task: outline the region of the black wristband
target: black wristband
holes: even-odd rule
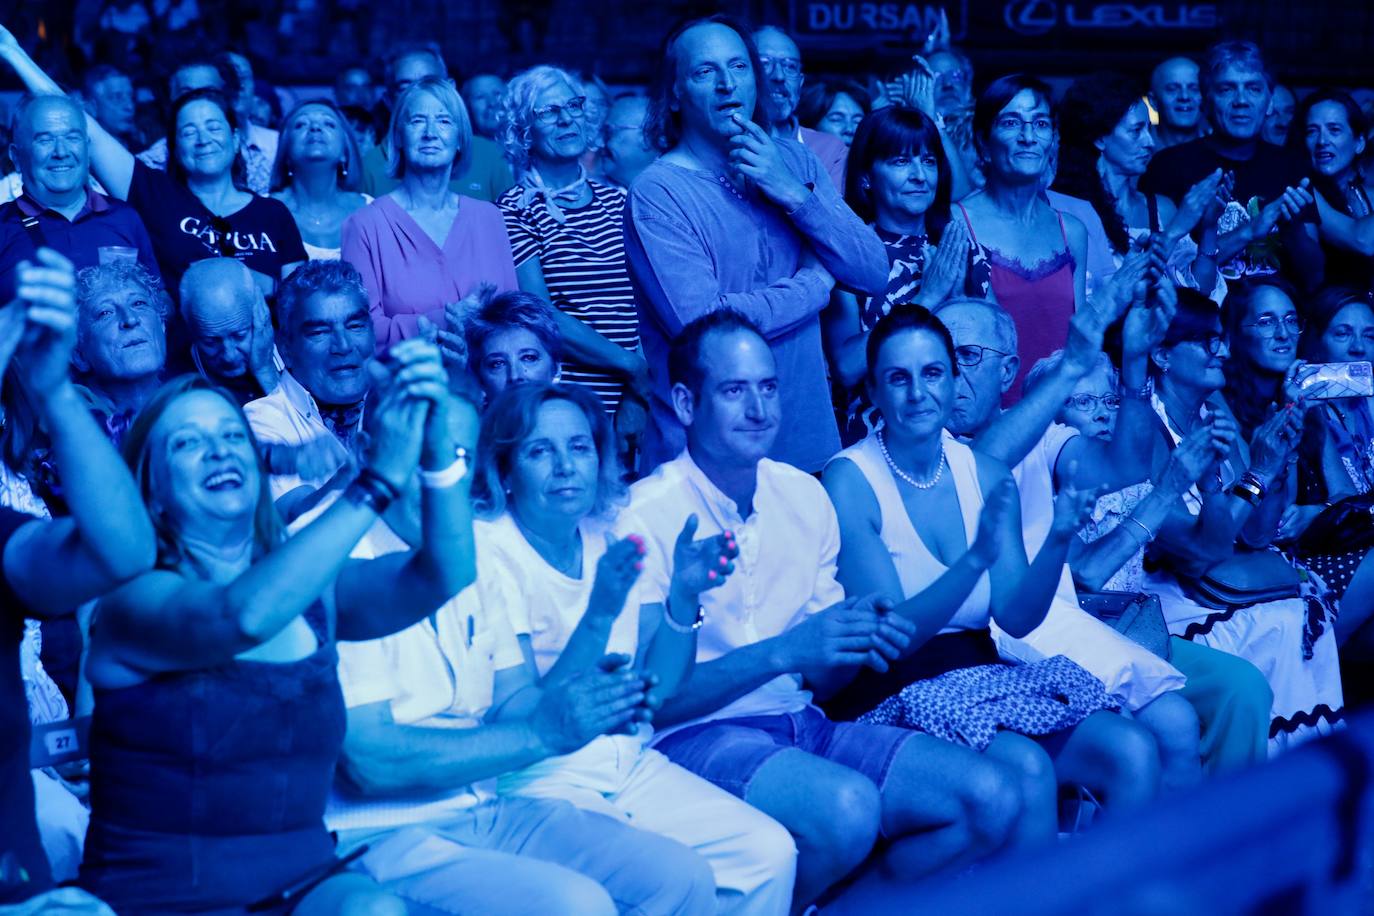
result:
[[[356,505],[367,507],[380,516],[400,494],[393,485],[370,468],[364,467],[344,491],[344,497]]]

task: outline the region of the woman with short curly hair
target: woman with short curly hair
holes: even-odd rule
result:
[[[518,183],[498,200],[511,241],[521,289],[551,302],[557,308],[559,329],[569,353],[563,380],[588,386],[604,400],[608,411],[618,412],[627,393],[643,395],[647,390],[647,366],[638,353],[638,322],[623,244],[624,191],[589,177],[581,162],[595,140],[583,85],[568,72],[549,66],[536,66],[512,78],[503,103],[501,141]],[[622,436],[642,426],[643,406],[632,419],[630,406],[621,411]]]

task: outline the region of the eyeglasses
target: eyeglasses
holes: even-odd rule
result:
[[[761,56],[759,60],[764,72],[771,72],[776,66],[787,78],[795,78],[801,75],[802,69],[801,61],[796,58],[778,58]]]
[[[1099,403],[1109,411],[1117,411],[1121,405],[1121,400],[1120,396],[1113,394],[1102,395],[1078,394],[1065,399],[1065,406],[1083,412],[1095,411]]]
[[[1215,356],[1219,354],[1226,342],[1225,337],[1220,335],[1213,335],[1202,339],[1192,339],[1179,342],[1182,343],[1194,343],[1204,348],[1210,356]]]
[[[1245,327],[1254,328],[1261,338],[1270,338],[1276,335],[1280,322],[1285,330],[1294,335],[1302,333],[1304,321],[1295,313],[1291,313],[1284,316],[1281,320],[1272,315],[1265,314],[1252,323],[1241,325]]]
[[[976,345],[964,345],[955,348],[954,353],[956,362],[960,367],[971,368],[979,366],[988,352],[1000,356],[1008,356],[1013,354],[987,347]]]
[[[994,123],[995,128],[998,133],[1020,135],[1025,126],[1029,126],[1035,136],[1048,137],[1052,135],[1054,126],[1052,121],[1047,117],[1039,117],[1032,119],[1025,119],[1016,115],[1004,115],[997,118]]]
[[[561,105],[554,104],[533,109],[532,114],[535,122],[545,126],[557,123],[565,112],[570,118],[579,119],[585,116],[586,112],[587,100],[585,96],[578,96]]]

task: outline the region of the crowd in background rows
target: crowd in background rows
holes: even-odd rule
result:
[[[1345,716],[1341,668],[1371,660],[1374,610],[1374,219],[1365,180],[1368,117],[1349,90],[1280,87],[1254,44],[1231,40],[1140,74],[1091,73],[1057,94],[1030,73],[975,82],[972,64],[939,29],[896,80],[809,80],[792,37],[715,15],[671,30],[652,86],[624,93],[552,65],[455,81],[434,46],[397,48],[378,86],[365,66],[342,68],[332,94],[274,109],[243,53],[184,59],[170,76],[165,130],[148,133],[134,103],[137,75],[97,63],[76,87],[57,83],[1,25],[0,56],[28,88],[14,107],[0,227],[0,522],[6,658],[0,660],[0,895],[28,912],[225,913],[860,912],[908,899],[914,881],[1043,844],[1332,732]],[[72,718],[90,722],[88,760],[48,767],[30,759],[30,735]]]

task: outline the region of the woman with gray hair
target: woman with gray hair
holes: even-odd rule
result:
[[[446,306],[457,303],[484,282],[506,290],[518,286],[510,246],[500,212],[491,204],[455,193],[448,187],[452,176],[461,172],[472,135],[468,112],[457,92],[447,80],[426,75],[398,96],[389,128],[389,174],[401,181],[398,187],[346,218],[342,231],[342,258],[356,266],[366,286],[379,349],[385,350],[397,341],[417,335],[422,315],[436,325],[444,326]]]
[[[625,192],[589,177],[581,161],[595,141],[584,88],[571,74],[552,66],[537,66],[516,76],[509,84],[502,115],[502,141],[518,183],[498,200],[511,242],[521,289],[553,303],[568,355],[563,381],[586,385],[596,392],[615,417],[621,437],[637,435],[645,418],[644,398],[648,388],[647,365],[638,354],[638,319],[622,241]]]

